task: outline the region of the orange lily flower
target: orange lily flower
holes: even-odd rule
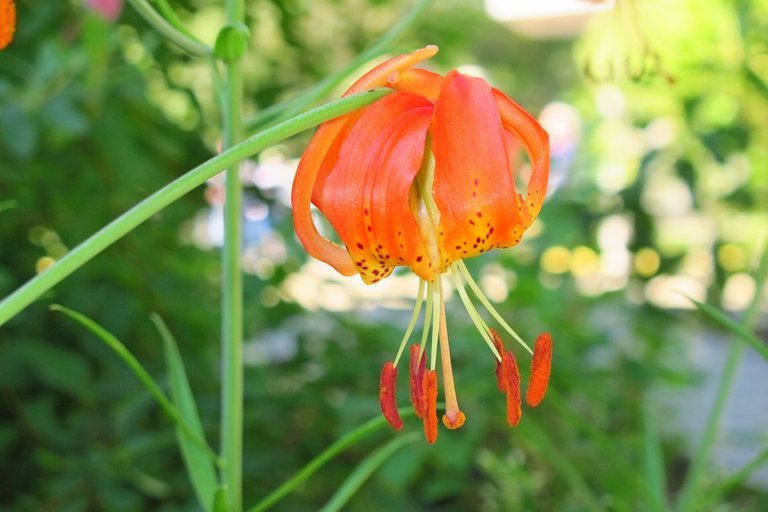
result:
[[[16,22],[16,14],[14,0],[0,0],[0,50],[2,50],[10,44],[13,38]]]
[[[551,337],[541,334],[532,351],[498,314],[473,280],[462,260],[490,250],[515,246],[538,215],[545,197],[549,168],[548,136],[535,119],[512,100],[482,80],[453,71],[443,76],[411,66],[436,54],[437,47],[431,46],[387,60],[359,79],[344,95],[384,86],[395,91],[371,105],[321,125],[300,160],[292,190],[295,232],[308,252],[345,275],[359,274],[367,285],[387,277],[398,266],[407,266],[421,278],[415,310],[394,362],[386,363],[381,374],[380,402],[385,417],[396,430],[402,426],[395,402],[396,368],[426,298],[426,311],[421,344],[411,347],[410,381],[412,401],[430,443],[437,439],[437,385],[436,362],[439,345],[446,408],[442,423],[453,430],[465,422],[454,388],[441,276],[449,275],[473,321],[498,362],[499,388],[507,394],[509,424],[516,425],[520,415],[520,377],[513,354],[503,350],[500,336],[483,321],[464,288],[465,283],[503,327],[534,356],[527,402],[536,406],[545,394],[551,363]],[[521,143],[532,165],[524,197],[518,190],[515,178],[514,156]],[[336,231],[344,247],[334,244],[319,233],[311,215],[310,203],[316,205]],[[430,330],[432,335],[429,367],[425,352]]]

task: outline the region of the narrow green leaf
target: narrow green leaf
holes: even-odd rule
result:
[[[669,507],[666,500],[666,473],[664,467],[663,454],[657,428],[657,419],[650,399],[645,396],[643,407],[643,443],[644,447],[643,454],[645,477],[648,492],[646,504],[646,511],[666,511]]]
[[[171,397],[182,417],[189,426],[194,436],[205,439],[201,421],[176,342],[169,330],[159,315],[152,313],[151,318],[159,332],[164,344],[166,363],[168,368]],[[176,433],[181,453],[190,479],[199,501],[204,510],[209,512],[213,510],[214,499],[219,486],[214,465],[207,453],[185,429],[177,428]]]
[[[389,426],[383,417],[379,416],[370,420],[346,434],[313,459],[292,477],[248,510],[248,512],[260,512],[268,509],[286,496],[299,485],[305,481],[328,462],[348,448],[375,432]],[[412,409],[399,409],[401,419],[414,414]]]
[[[714,307],[708,304],[699,302],[689,297],[687,298],[702,312],[711,319],[738,337],[742,341],[749,345],[759,354],[768,361],[768,346],[762,341],[756,337],[747,329],[729,318],[723,313]]]
[[[362,461],[348,477],[322,509],[321,512],[337,512],[345,505],[376,470],[392,455],[399,449],[407,444],[411,443],[418,439],[420,435],[416,433],[398,436],[371,454]]]
[[[675,510],[679,512],[690,512],[708,495],[713,494],[708,489],[704,489],[702,483],[703,477],[709,468],[709,462],[717,437],[719,425],[724,413],[726,404],[734,384],[736,374],[746,348],[743,344],[731,343],[713,405],[706,422],[702,436],[691,461],[689,469],[679,490]],[[752,345],[751,334],[759,314],[759,307],[768,275],[768,244],[763,251],[754,275],[756,286],[750,303],[740,323],[732,322],[715,308],[693,301],[696,306],[717,321],[725,323],[731,331],[748,344]],[[761,342],[752,346],[765,358],[760,349],[765,347]]]
[[[50,310],[63,313],[79,323],[95,335],[117,354],[142,383],[150,394],[157,402],[165,414],[189,435],[199,447],[203,449],[212,460],[218,460],[217,456],[200,436],[196,435],[190,426],[184,420],[177,409],[164,393],[160,387],[130,351],[112,334],[89,318],[80,313],[60,305],[51,305]]]

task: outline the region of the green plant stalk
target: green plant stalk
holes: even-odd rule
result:
[[[354,58],[349,64],[339,71],[325,78],[303,93],[296,97],[286,101],[275,104],[261,111],[257,115],[246,121],[246,131],[250,133],[263,128],[292,116],[306,109],[326,96],[352,73],[370,60],[382,54],[408,29],[416,23],[434,0],[419,0],[413,8],[409,11],[371,46]]]
[[[224,217],[224,241],[222,253],[222,388],[221,416],[220,420],[221,436],[220,452],[224,462],[221,474],[221,480],[227,493],[229,509],[233,512],[242,512],[242,472],[244,379],[243,356],[243,283],[241,258],[243,241],[243,192],[240,177],[240,164],[236,163],[226,170]],[[225,101],[223,106],[224,124],[223,146],[228,149],[239,143],[243,136],[242,101],[244,94],[244,86],[241,57],[226,60],[225,89]],[[227,21],[229,25],[243,24],[245,20],[244,0],[226,0]]]
[[[129,0],[134,9],[156,30],[162,35],[189,53],[196,56],[205,57],[212,54],[212,49],[199,41],[189,36],[175,27],[161,15],[145,0]]]
[[[688,512],[693,509],[704,473],[708,465],[713,447],[716,439],[721,418],[734,383],[736,372],[742,359],[745,349],[745,344],[735,341],[730,347],[715,402],[711,411],[700,443],[691,463],[691,467],[682,486],[676,508],[678,512]],[[763,252],[755,277],[756,281],[755,292],[748,308],[741,322],[741,326],[751,333],[754,329],[764,288],[768,274],[768,245]]]
[[[248,512],[261,512],[270,508],[316,472],[323,466],[346,449],[388,425],[384,417],[379,416],[370,420],[346,434],[313,459],[292,477],[286,481],[255,505],[248,509]],[[412,408],[404,409],[400,408],[399,413],[402,419],[414,415]]]
[[[27,282],[0,302],[0,326],[6,322],[54,286],[153,215],[220,172],[236,163],[285,139],[321,123],[367,105],[391,92],[389,89],[376,89],[353,95],[316,108],[251,137],[196,167],[146,198],[80,244],[53,265]]]
[[[376,470],[398,450],[407,444],[414,442],[421,437],[419,433],[414,432],[409,434],[403,435],[396,437],[369,455],[361,462],[336,491],[331,498],[319,512],[339,512]]]
[[[194,41],[203,44],[200,40],[193,35],[184,25],[176,13],[168,3],[167,0],[155,0],[158,6],[160,13],[174,28]]]

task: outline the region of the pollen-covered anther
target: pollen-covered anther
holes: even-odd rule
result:
[[[421,351],[420,345],[416,344],[410,347],[410,353],[409,378],[411,401],[417,417],[421,419],[423,416],[424,402],[424,396],[422,384],[426,361],[426,354],[422,353],[419,361],[419,355]]]
[[[502,357],[502,378],[505,389],[507,402],[507,418],[508,424],[512,427],[516,426],[519,422],[522,415],[522,411],[521,407],[522,403],[520,387],[520,379],[519,370],[513,352],[505,352]]]
[[[380,390],[379,394],[381,410],[388,423],[396,430],[401,430],[403,423],[398,412],[396,402],[395,391],[397,371],[392,362],[386,362],[383,366],[380,378]]]
[[[493,329],[489,329],[492,339],[494,345],[499,355],[503,356],[504,352],[504,348],[503,341],[500,335],[497,331]],[[499,390],[504,393],[506,390],[503,377],[502,368],[502,360],[496,359],[496,367],[495,372],[497,379],[497,385]]]
[[[435,444],[437,437],[437,415],[436,410],[438,390],[437,381],[437,374],[435,370],[426,370],[423,375],[422,384],[423,400],[422,417],[426,439],[429,444]]]
[[[526,395],[526,401],[529,406],[536,407],[543,399],[546,393],[551,370],[552,352],[552,341],[550,333],[542,333],[537,338],[535,342],[533,356],[531,364],[531,375]]]

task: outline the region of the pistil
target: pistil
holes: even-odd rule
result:
[[[442,280],[438,278],[437,283],[439,294],[440,321],[439,322],[439,340],[446,407],[445,413],[443,417],[443,424],[450,429],[456,429],[462,426],[466,419],[464,413],[459,409],[453,376],[446,320],[445,307],[445,303],[442,288]]]

